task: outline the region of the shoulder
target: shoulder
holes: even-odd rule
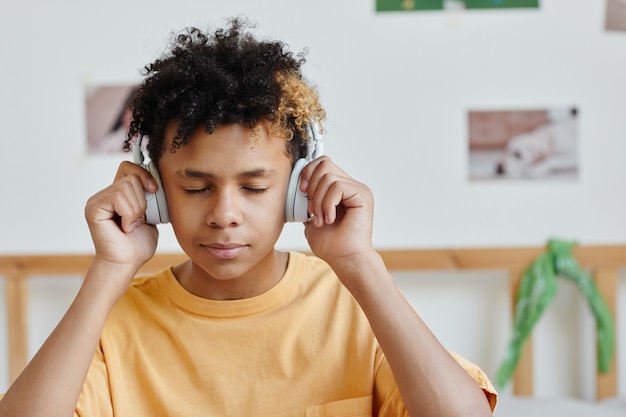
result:
[[[301,287],[318,287],[322,286],[328,290],[332,288],[339,290],[343,287],[331,267],[323,260],[313,255],[297,252],[289,252],[289,264],[284,279],[297,281]]]
[[[123,297],[127,298],[146,297],[153,296],[162,292],[169,278],[172,273],[170,268],[152,274],[143,276],[139,276],[134,279]]]
[[[331,316],[332,320],[336,320],[339,313],[355,323],[363,323],[364,328],[369,328],[361,309],[356,300],[341,282],[330,266],[323,260],[312,255],[291,252],[290,257],[290,264],[285,278],[292,282],[296,296],[295,300],[301,309],[311,308],[320,314],[323,309],[327,310]]]
[[[127,290],[118,301],[109,316],[121,315],[123,316],[129,314],[130,311],[146,310],[150,305],[161,304],[163,300],[167,298],[165,293],[165,289],[169,277],[172,273],[170,269],[166,269],[156,273],[144,276],[136,277]]]
[[[313,255],[300,252],[289,252],[289,265],[286,273],[294,273],[300,275],[334,275],[334,273],[330,266],[323,260]]]

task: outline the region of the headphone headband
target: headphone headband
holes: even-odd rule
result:
[[[309,139],[307,143],[307,160],[310,161],[316,159],[324,154],[322,138],[321,132],[318,124],[312,121],[306,125],[306,128]]]
[[[143,135],[140,135],[137,139],[135,144],[133,148],[133,162],[140,165],[144,163],[144,157],[142,149],[142,145]]]

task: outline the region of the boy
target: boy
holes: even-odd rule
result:
[[[177,36],[170,53],[146,67],[146,79],[133,100],[133,118],[126,147],[134,137],[149,137],[147,149],[159,172],[173,230],[189,261],[152,276],[132,280],[141,265],[155,254],[158,230],[143,221],[146,210],[145,191],[155,192],[159,187],[149,172],[130,162],[122,162],[112,185],[92,196],[84,208],[96,254],[81,288],[66,315],[0,403],[0,416],[273,416],[488,416],[495,405],[495,392],[481,371],[445,350],[400,293],[372,245],[373,197],[369,189],[346,174],[325,155],[312,161],[303,169],[298,187],[308,195],[307,210],[312,219],[303,226],[314,257],[273,249],[284,224],[287,187],[294,162],[306,153],[310,125],[322,122],[325,114],[316,94],[301,77],[302,55],[294,57],[282,42],[256,41],[240,18],[209,36],[194,28]]]

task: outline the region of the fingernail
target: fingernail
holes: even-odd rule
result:
[[[141,219],[139,219],[137,220],[129,226],[129,228],[128,232],[131,232],[137,228],[141,222]]]

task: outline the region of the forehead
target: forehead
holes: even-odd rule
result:
[[[169,151],[176,133],[176,125],[169,125],[166,131],[164,145],[166,150],[160,159],[159,163],[173,163],[200,166],[208,162],[218,165],[224,169],[224,164],[237,166],[249,163],[260,163],[273,164],[285,158],[290,159],[288,148],[288,141],[282,137],[272,136],[268,124],[260,124],[253,129],[239,124],[219,125],[210,135],[202,128],[198,129],[188,137],[187,142],[172,152]]]

